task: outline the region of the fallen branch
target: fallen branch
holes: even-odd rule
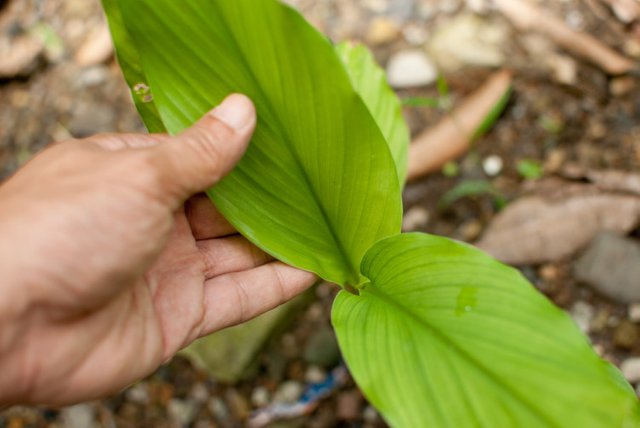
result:
[[[493,74],[484,85],[464,101],[462,105],[455,110],[434,127],[430,128],[416,138],[413,142],[410,149],[408,180],[412,180],[439,170],[448,162],[460,157],[467,152],[473,140],[484,126],[487,119],[504,98],[510,89],[512,81],[512,72],[503,70]]]
[[[518,28],[523,31],[534,31],[547,36],[561,47],[582,57],[603,69],[607,74],[616,75],[627,73],[636,68],[635,62],[610,48],[591,35],[571,29],[566,23],[524,0],[492,0],[495,8],[505,15]]]

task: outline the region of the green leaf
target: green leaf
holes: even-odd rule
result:
[[[395,161],[400,183],[405,183],[408,167],[408,155],[410,140],[410,133],[402,112],[402,105],[398,97],[388,83],[385,72],[379,67],[369,49],[363,45],[346,42],[336,45],[336,50],[349,72],[353,85],[368,107],[385,137]]]
[[[499,190],[497,190],[493,184],[487,180],[463,180],[451,190],[444,195],[439,202],[438,207],[441,209],[446,209],[458,201],[465,198],[486,195],[490,195],[494,197],[497,205],[501,207],[505,207],[506,203],[505,198]]]
[[[535,180],[543,177],[544,173],[544,168],[539,161],[532,159],[526,159],[520,160],[517,164],[517,170],[519,175],[524,178],[530,180]]]
[[[516,270],[500,264],[473,247],[442,238],[419,234],[395,236],[377,243],[364,258],[361,271],[372,281],[358,296],[342,291],[337,298],[333,311],[333,321],[344,356],[357,382],[371,401],[394,427],[486,428],[507,427],[606,428],[640,426],[638,403],[633,391],[615,368],[598,357],[570,318],[540,295]]]
[[[474,134],[473,141],[483,136],[490,131],[501,116],[504,112],[510,100],[513,93],[513,88],[514,87],[510,86],[491,110]]]
[[[359,286],[363,280],[359,272],[360,261],[369,247],[381,238],[398,233],[401,227],[401,194],[393,160],[383,136],[365,105],[353,88],[348,75],[329,41],[309,25],[296,11],[274,0],[228,0],[177,2],[173,0],[117,0],[129,37],[116,37],[116,44],[134,43],[154,102],[168,131],[174,135],[187,128],[232,92],[248,94],[257,107],[259,123],[250,148],[237,168],[209,193],[219,210],[244,235],[275,257],[291,265],[314,272],[328,281]],[[134,53],[122,55],[131,64]],[[124,73],[136,72],[130,66]]]
[[[164,133],[166,130],[161,120],[148,86],[146,77],[140,65],[140,58],[134,43],[130,38],[125,27],[118,0],[102,0],[102,5],[107,17],[113,41],[116,48],[116,55],[126,81],[130,88],[135,105],[141,117],[143,118],[148,130],[153,133]]]

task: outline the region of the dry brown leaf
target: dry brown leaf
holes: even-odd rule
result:
[[[493,0],[493,5],[509,19],[513,22],[516,27],[523,31],[534,31],[545,35],[565,49],[583,57],[601,68],[609,74],[616,75],[627,73],[635,68],[635,62],[615,51],[591,35],[572,29],[562,20],[542,10],[538,7],[525,0]]]
[[[503,262],[515,265],[538,264],[562,259],[571,256],[590,243],[595,236],[603,230],[623,234],[630,232],[638,225],[640,218],[640,197],[630,195],[598,192],[593,186],[585,185],[583,190],[571,185],[570,196],[563,198],[558,195],[553,198],[538,195],[525,197],[508,206],[502,213],[497,216],[477,245]]]
[[[434,127],[428,129],[414,140],[410,148],[408,180],[412,180],[439,170],[448,162],[457,158],[467,152],[475,133],[512,84],[512,72],[503,70],[493,74],[484,84],[484,85],[464,101],[461,105]]]

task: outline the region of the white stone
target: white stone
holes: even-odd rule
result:
[[[390,59],[387,70],[389,82],[394,88],[408,88],[428,85],[434,82],[437,78],[438,72],[432,61],[420,50],[415,49],[399,52]]]
[[[167,406],[167,413],[170,419],[181,426],[189,426],[197,414],[198,406],[194,403],[190,401],[186,401],[175,399],[171,399]]]
[[[206,403],[209,399],[211,394],[205,384],[200,382],[195,384],[191,389],[189,393],[189,396],[195,403],[202,404]]]
[[[630,358],[626,360],[621,364],[621,369],[624,376],[630,383],[640,382],[640,358]]]
[[[471,14],[464,14],[438,26],[429,41],[428,51],[440,70],[454,72],[469,66],[486,67],[499,67],[507,60],[503,50],[507,40],[507,28],[498,21],[494,22]]]
[[[418,206],[410,209],[405,215],[403,221],[403,230],[407,232],[415,231],[420,229],[427,225],[430,219],[430,215],[428,211],[422,207]]]
[[[270,401],[270,395],[268,390],[264,387],[259,386],[254,389],[251,396],[251,401],[253,405],[259,408],[264,407],[268,405]]]
[[[133,386],[127,390],[125,394],[127,400],[131,402],[136,404],[145,405],[149,403],[150,399],[147,385],[143,383],[138,384]]]
[[[96,426],[95,416],[95,412],[92,406],[88,404],[81,404],[66,408],[61,411],[61,418],[64,422],[64,426],[67,428],[91,428]]]
[[[502,158],[496,155],[493,155],[486,158],[483,162],[483,169],[486,174],[491,177],[494,177],[498,175],[503,171],[504,165]]]
[[[304,389],[303,385],[298,382],[294,381],[286,381],[280,385],[274,396],[274,401],[280,403],[286,403],[290,404],[294,403],[298,400]]]
[[[309,383],[313,383],[315,384],[323,382],[326,378],[326,372],[318,366],[312,365],[305,371],[305,381]]]
[[[636,304],[631,304],[628,309],[628,315],[629,319],[633,322],[640,322],[640,303],[634,303]]]
[[[579,301],[573,305],[570,311],[571,316],[578,326],[583,333],[589,333],[591,326],[591,322],[594,316],[594,310],[592,306],[585,302]]]
[[[373,423],[371,424],[380,422],[380,418],[379,414],[373,407],[369,406],[367,406],[363,413],[363,418],[366,422]]]

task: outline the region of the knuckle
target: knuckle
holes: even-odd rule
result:
[[[156,152],[151,150],[142,150],[129,157],[127,168],[130,174],[136,177],[138,182],[144,187],[149,189],[154,188],[160,188],[166,185],[165,180],[166,174],[162,173],[166,167],[162,165],[162,158],[158,156]]]

